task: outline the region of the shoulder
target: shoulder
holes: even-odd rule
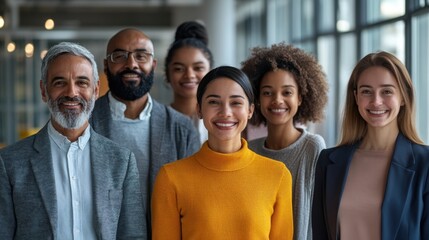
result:
[[[411,155],[415,160],[416,162],[421,161],[425,164],[429,164],[429,147],[428,145],[420,144],[415,143],[410,140],[400,133],[397,138],[395,145],[395,149],[394,156],[398,158],[407,158]]]
[[[323,163],[327,163],[330,159],[335,160],[340,159],[344,159],[352,155],[357,148],[357,144],[348,144],[346,145],[341,145],[321,150],[321,151],[318,158],[318,162]]]
[[[164,114],[172,119],[172,121],[182,122],[186,122],[191,120],[188,117],[172,108],[168,106],[158,102],[157,101],[153,99],[153,110],[156,110]]]
[[[267,137],[263,137],[255,139],[249,141],[248,144],[249,148],[255,151],[255,150],[260,149],[262,148],[265,142],[266,138]]]
[[[422,154],[426,156],[427,157],[429,157],[429,146],[427,145],[418,144],[414,143],[411,143],[412,147],[414,152]]]
[[[120,146],[119,144],[108,138],[96,132],[92,128],[91,133],[91,148],[101,153],[102,154],[120,156],[128,156],[128,158],[132,151],[125,147]]]
[[[258,165],[258,169],[259,167],[262,171],[264,169],[269,173],[273,174],[277,173],[283,175],[284,173],[288,173],[290,176],[290,173],[286,166],[283,162],[264,156],[257,153],[253,153],[255,154],[255,161]]]
[[[108,97],[107,92],[106,94],[100,97],[96,100],[94,110],[98,107],[105,106],[107,106],[109,102],[108,99]]]
[[[429,166],[429,146],[420,144],[412,143],[411,144],[413,151],[413,153],[416,163],[420,165]]]
[[[154,124],[158,123],[157,119],[161,118],[165,120],[168,127],[169,126],[177,127],[185,129],[189,131],[194,131],[196,134],[196,130],[192,123],[191,119],[188,117],[177,111],[172,108],[160,103],[153,99],[153,106],[151,115],[152,115],[154,121],[153,122]]]
[[[18,156],[23,157],[23,154],[28,153],[34,151],[32,147],[35,139],[35,135],[33,135],[28,137],[10,145],[0,149],[0,155],[3,159],[11,157],[16,157]]]
[[[192,165],[193,165],[194,161],[194,156],[192,155],[193,156],[186,157],[170,163],[164,164],[163,168],[164,168],[168,171],[179,171],[182,169],[187,168]]]
[[[305,143],[310,145],[316,149],[322,150],[322,149],[326,148],[326,144],[325,141],[323,137],[317,134],[312,133],[305,130],[303,130],[303,139],[305,142]]]
[[[98,98],[95,103],[94,108],[91,114],[90,120],[90,124],[91,123],[96,126],[100,122],[107,120],[110,116],[110,112],[108,96],[107,93],[106,94]]]
[[[196,161],[193,156],[189,156],[189,157],[184,158],[171,162],[164,164],[161,168],[160,173],[161,171],[165,172],[163,174],[167,176],[171,179],[177,179],[174,181],[180,182],[184,179],[186,179],[192,175],[195,170],[198,166],[195,165]]]

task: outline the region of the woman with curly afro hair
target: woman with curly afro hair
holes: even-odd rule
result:
[[[265,124],[267,128],[267,136],[249,141],[249,147],[257,153],[282,162],[286,164],[292,175],[293,187],[294,235],[294,239],[312,239],[311,225],[310,220],[316,162],[320,152],[326,147],[324,139],[319,135],[308,132],[302,126],[309,122],[316,122],[323,119],[324,108],[327,102],[328,84],[323,70],[314,57],[300,49],[280,42],[269,47],[257,47],[253,49],[250,57],[242,63],[242,69],[248,76],[252,83],[254,89],[256,106],[252,121],[256,125]]]

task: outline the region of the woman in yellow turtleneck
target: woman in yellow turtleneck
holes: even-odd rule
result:
[[[247,76],[240,70],[233,67],[223,66],[211,70],[200,82],[197,93],[198,111],[208,131],[208,139],[204,144],[199,152],[190,157],[163,166],[157,176],[152,197],[152,229],[153,239],[171,240],[176,239],[244,239],[248,240],[257,239],[292,239],[293,233],[292,200],[292,181],[290,173],[283,163],[260,156],[248,149],[247,142],[241,138],[241,134],[253,112],[253,92]]]

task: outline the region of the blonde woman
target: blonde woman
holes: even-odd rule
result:
[[[429,147],[424,145],[416,132],[414,119],[415,109],[413,85],[407,69],[394,55],[386,52],[378,52],[369,54],[359,61],[352,73],[348,85],[340,142],[338,146],[321,152],[316,169],[314,197],[312,212],[313,239],[347,239],[418,240],[429,239]]]

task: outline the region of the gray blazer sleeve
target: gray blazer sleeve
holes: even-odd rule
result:
[[[0,239],[13,239],[16,226],[16,221],[14,213],[14,208],[12,198],[12,190],[8,175],[7,174],[4,162],[0,154]]]

